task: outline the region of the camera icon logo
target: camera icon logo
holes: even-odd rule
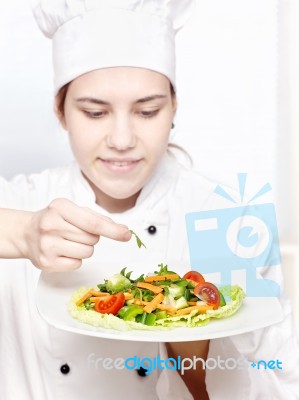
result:
[[[280,291],[279,285],[274,281],[266,279],[260,279],[256,277],[258,267],[269,267],[279,265],[281,261],[278,234],[274,205],[270,203],[249,205],[206,211],[187,213],[186,218],[186,223],[191,267],[202,273],[221,273],[221,284],[231,284],[231,273],[235,270],[246,270],[246,290],[247,296],[265,297],[270,296],[278,296]]]

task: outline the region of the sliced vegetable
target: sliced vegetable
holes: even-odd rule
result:
[[[163,288],[156,286],[153,285],[149,283],[143,282],[138,282],[137,285],[138,288],[141,288],[150,290],[154,293],[161,293],[163,290]]]
[[[185,288],[182,286],[174,286],[174,285],[169,287],[169,295],[173,296],[174,299],[178,299],[183,296],[184,296]]]
[[[128,306],[123,315],[123,319],[126,321],[134,321],[136,316],[139,314],[143,314],[144,311],[142,307],[135,304],[133,304]]]
[[[213,309],[213,306],[206,305],[203,305],[199,306],[193,306],[186,308],[178,310],[177,313],[178,315],[182,315],[189,314],[193,311],[195,310],[199,313],[204,313],[208,310]]]
[[[203,275],[196,271],[190,271],[184,274],[183,279],[188,279],[198,283],[202,283],[205,282]]]
[[[166,274],[164,275],[154,275],[145,277],[144,280],[146,282],[162,281],[169,280],[175,280],[179,279],[179,275],[177,274]]]
[[[220,298],[220,307],[227,305],[226,304],[226,303],[225,299],[223,295],[219,290]]]
[[[176,299],[175,306],[175,307],[177,310],[188,307],[188,303],[184,296],[180,297],[177,301]]]
[[[110,293],[97,291],[93,289],[90,290],[91,295],[97,297],[101,297],[109,295],[109,294]]]
[[[94,303],[90,301],[90,298],[86,300],[83,304],[84,304],[84,308],[87,310],[93,310],[94,308]]]
[[[148,313],[150,313],[156,309],[159,304],[163,301],[164,297],[165,296],[161,293],[160,293],[150,302],[144,307],[144,311]]]
[[[165,311],[159,311],[155,313],[157,321],[159,319],[163,319],[167,318],[167,312]]]
[[[214,309],[218,309],[218,308],[220,304],[220,293],[217,287],[211,283],[209,282],[205,282],[203,283],[199,283],[194,289],[194,293],[197,297],[205,302],[209,305],[213,306]]]
[[[131,293],[124,293],[125,299],[126,300],[134,299],[133,298],[133,294]]]
[[[116,274],[115,274],[108,280],[106,280],[106,286],[107,290],[113,293],[115,293],[127,290],[128,289],[131,287],[131,281],[123,275],[119,273]]]
[[[87,300],[90,296],[91,298],[91,293],[89,289],[77,302],[76,300],[76,305],[78,306],[84,303],[86,299]]]
[[[152,326],[153,326],[155,322],[157,317],[156,316],[155,314],[151,313],[149,314],[147,314],[145,320],[145,325]]]
[[[156,309],[163,310],[163,311],[167,311],[167,313],[171,314],[175,314],[177,310],[173,307],[172,306],[160,303],[160,304],[157,305]],[[135,304],[142,305],[146,305],[150,304],[150,302],[142,301],[135,299],[134,302]]]
[[[184,288],[187,287],[188,283],[188,280],[184,279],[181,279],[174,282],[174,284],[178,286],[183,286]]]
[[[118,311],[117,315],[121,318],[123,318],[123,317],[125,313],[128,308],[128,306],[124,306]]]
[[[147,313],[145,312],[144,311],[142,315],[137,315],[136,318],[136,322],[138,322],[144,324],[145,324]]]
[[[124,294],[121,292],[116,294],[115,294],[102,298],[100,298],[95,304],[94,310],[98,312],[101,313],[117,314],[119,310],[123,307],[125,302],[125,298]]]
[[[190,289],[188,289],[186,288],[184,292],[184,297],[185,297],[187,301],[189,301],[191,296]]]

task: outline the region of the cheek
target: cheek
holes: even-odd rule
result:
[[[81,158],[83,157],[81,156],[89,153],[96,147],[96,143],[94,139],[95,135],[94,137],[86,125],[78,118],[73,120],[67,125],[68,131],[69,141],[72,149],[75,155]]]
[[[162,157],[160,156],[163,155],[167,148],[169,140],[169,137],[170,133],[168,124],[164,124],[166,125],[161,128],[161,126],[156,128],[158,129],[153,129],[151,133],[146,139],[146,144],[148,148],[151,152],[152,154],[157,156],[156,158]]]

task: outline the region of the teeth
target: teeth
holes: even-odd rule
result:
[[[111,163],[116,166],[120,167],[125,166],[132,164],[132,162],[128,162],[122,161],[123,162],[117,161],[112,161]]]

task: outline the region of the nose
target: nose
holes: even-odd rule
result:
[[[113,121],[110,128],[110,132],[108,133],[106,138],[107,146],[115,149],[119,151],[123,151],[135,147],[136,143],[136,137],[133,131],[132,126],[130,122],[130,118],[127,116],[116,116]]]

